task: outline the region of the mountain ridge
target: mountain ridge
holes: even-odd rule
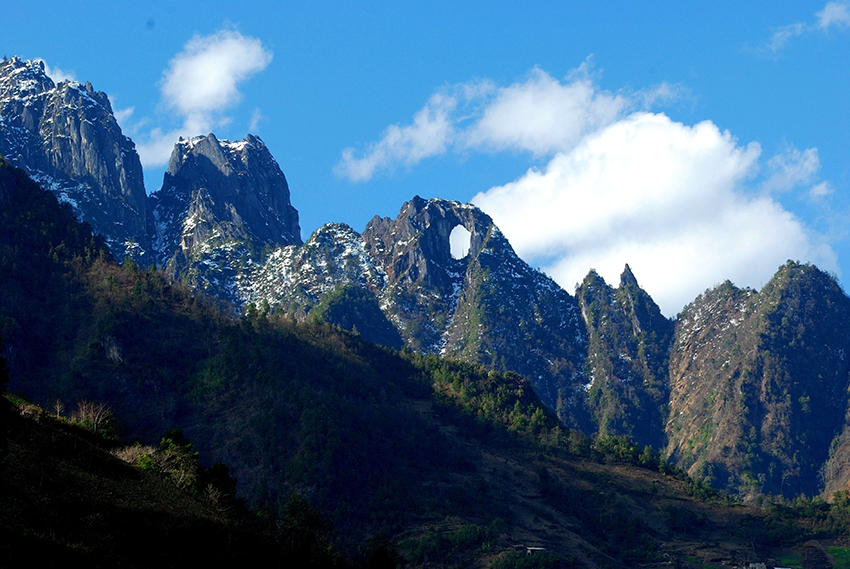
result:
[[[131,141],[119,131],[106,96],[87,83],[52,83],[39,63],[12,58],[0,68],[0,152],[6,152],[105,237],[113,255],[160,266],[172,279],[230,303],[230,310],[290,317],[298,322],[317,317],[389,346],[449,357],[526,377],[543,403],[566,425],[596,436],[628,437],[663,451],[691,473],[744,496],[772,493],[790,497],[845,488],[850,478],[850,407],[847,396],[849,300],[834,278],[811,266],[788,262],[759,292],[738,289],[728,282],[703,293],[674,320],[665,318],[627,264],[615,289],[592,270],[572,295],[518,257],[490,216],[470,204],[414,196],[394,218],[373,217],[361,234],[343,224],[325,224],[303,242],[285,176],[260,138],[250,135],[241,141],[218,140],[213,133],[177,142],[162,188],[136,209],[147,233],[135,237],[109,232],[133,206],[123,193],[82,179],[111,180],[116,176],[101,164],[119,165],[117,158],[90,141],[113,140],[128,159],[120,164],[126,182],[138,159]],[[460,253],[452,250],[452,234],[461,227],[469,239]],[[56,147],[62,168],[47,165],[43,149]],[[80,209],[100,202],[118,205],[102,208],[98,216]],[[70,190],[85,193],[87,201],[71,197]]]

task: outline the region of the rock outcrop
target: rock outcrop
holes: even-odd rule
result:
[[[0,62],[0,153],[12,164],[24,169],[45,188],[54,192],[60,200],[70,204],[79,218],[90,223],[96,232],[105,238],[113,254],[120,259],[129,254],[142,263],[150,259],[150,218],[141,164],[133,142],[123,134],[115,118],[107,94],[94,90],[91,84],[65,80],[57,85],[46,75],[43,62],[22,60],[15,57]]]
[[[266,249],[283,245],[301,245],[298,212],[291,205],[288,185],[284,175],[261,139],[251,134],[241,141],[218,140],[213,134],[178,141],[173,151],[161,190],[151,196],[156,229],[155,247],[158,252],[158,263],[174,275],[227,300],[239,303],[236,279]]]
[[[589,336],[588,356],[585,367],[588,380],[586,405],[593,424],[590,430],[604,436],[626,436],[641,444],[661,448],[666,440],[664,429],[667,417],[666,403],[669,395],[667,382],[668,352],[675,324],[663,316],[658,306],[640,286],[630,268],[626,265],[617,288],[610,287],[595,271],[591,271],[578,288],[577,295]]]
[[[683,310],[677,323],[670,358],[670,413],[667,427],[669,455],[694,475],[707,477],[715,484],[747,495],[764,492],[792,497],[801,493],[814,494],[831,477],[843,470],[839,461],[831,473],[822,468],[830,458],[847,454],[837,435],[847,429],[848,391],[850,384],[850,300],[832,277],[812,266],[788,262],[760,292],[737,288],[728,282],[703,294]]]

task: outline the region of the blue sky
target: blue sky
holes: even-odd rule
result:
[[[173,136],[214,132],[219,138],[240,139],[252,131],[265,141],[286,174],[305,238],[324,222],[345,222],[361,232],[372,215],[393,216],[412,195],[471,201],[490,213],[524,259],[555,277],[569,292],[592,266],[614,285],[625,262],[670,317],[703,290],[728,278],[740,286],[760,287],[787,258],[810,261],[847,279],[850,272],[850,3],[840,2],[716,2],[694,7],[678,2],[430,2],[426,3],[144,2],[130,10],[115,2],[30,2],[27,9],[5,14],[1,35],[4,55],[44,59],[56,78],[71,76],[109,94],[125,132],[135,140],[145,163],[146,187],[158,190]]]

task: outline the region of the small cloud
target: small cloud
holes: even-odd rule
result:
[[[672,84],[667,82],[663,82],[658,85],[638,91],[635,96],[642,100],[642,110],[649,110],[660,104],[665,105],[691,97],[691,91],[681,84]]]
[[[832,27],[843,28],[850,27],[850,5],[845,1],[827,3],[823,9],[815,14],[816,21],[810,24],[799,22],[788,25],[778,29],[767,43],[755,52],[763,55],[774,56],[786,46],[792,39],[802,35],[819,31],[825,32]]]
[[[117,110],[114,111],[114,116],[119,125],[126,123],[131,117],[135,111],[135,107],[129,107],[129,108]]]
[[[771,38],[766,47],[767,51],[772,53],[776,53],[782,49],[793,38],[802,35],[806,30],[806,26],[802,23],[795,23],[783,27],[774,33]]]
[[[163,76],[162,95],[165,102],[183,116],[207,115],[227,109],[240,101],[242,96],[238,88],[239,84],[263,69],[271,62],[272,54],[258,39],[242,36],[238,31],[223,30],[208,36],[196,36],[186,43],[182,52],[173,58]]]
[[[249,122],[249,131],[254,133],[257,132],[259,125],[266,117],[262,115],[259,108],[255,108],[252,114],[251,118]]]
[[[341,161],[334,169],[335,174],[353,181],[364,181],[370,179],[377,170],[392,168],[396,162],[410,167],[425,158],[444,153],[454,137],[454,122],[451,115],[457,105],[456,97],[440,94],[436,94],[431,97],[426,106],[414,115],[412,124],[406,126],[392,125],[387,128],[378,142],[370,144],[364,153],[358,157],[355,148],[348,148],[343,151]]]
[[[77,81],[74,72],[65,71],[57,67],[50,67],[45,60],[40,60],[44,64],[45,72],[56,84],[65,81]]]
[[[817,24],[819,28],[825,30],[832,26],[841,27],[846,27],[850,26],[850,8],[846,2],[829,2],[821,11],[816,14],[817,18]]]
[[[828,182],[824,181],[812,187],[809,191],[809,195],[810,199],[814,201],[818,201],[832,194],[833,190],[831,186]]]
[[[762,188],[764,192],[782,192],[790,190],[798,186],[811,183],[815,178],[820,168],[820,165],[817,148],[811,148],[801,151],[793,147],[788,147],[782,152],[769,159],[767,163],[767,167],[770,174],[769,178],[763,183]]]

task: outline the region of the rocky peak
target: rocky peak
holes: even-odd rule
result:
[[[31,100],[39,95],[55,88],[55,84],[45,72],[44,62],[40,60],[22,60],[16,56],[9,59],[4,59],[0,64],[0,100],[7,101],[18,100],[22,101]]]
[[[95,90],[90,83],[63,81],[57,85],[46,75],[42,61],[24,61],[15,57],[0,62],[0,151],[11,163],[24,169],[44,187],[54,192],[60,200],[70,203],[78,217],[90,223],[108,242],[113,253],[120,259],[130,252],[143,262],[148,245],[149,224],[147,197],[144,187],[141,163],[132,141],[123,135],[116,121],[107,94]]]
[[[238,240],[248,242],[253,247],[302,244],[297,210],[291,206],[289,188],[284,175],[262,140],[252,134],[240,141],[218,140],[212,133],[206,136],[179,140],[172,153],[161,191],[157,193],[156,208],[158,247],[166,257],[178,247],[187,259],[202,252],[205,245],[210,245],[210,239],[222,242]]]
[[[289,188],[284,174],[261,139],[250,134],[240,141],[219,140],[212,134],[187,139],[181,139],[175,144],[161,190],[151,196],[155,226],[155,247],[158,253],[158,263],[167,268],[170,273],[215,295],[241,305],[243,294],[239,293],[239,288],[252,289],[237,283],[264,251],[281,246],[302,245],[297,210],[291,206]]]
[[[633,286],[638,286],[637,280],[628,264],[625,264],[624,270],[621,274],[620,279],[620,287]]]
[[[630,268],[627,264],[620,278],[620,285],[616,290],[609,285],[592,269],[576,291],[589,337],[588,359],[585,366],[590,380],[587,385],[589,413],[594,423],[593,430],[609,436],[624,435],[657,448],[665,443],[664,426],[666,418],[662,411],[667,395],[667,355],[673,331],[673,323],[664,317],[652,299],[639,285]]]
[[[425,200],[416,195],[412,200],[403,205],[396,219],[374,217],[366,227],[363,237],[372,253],[386,268],[390,283],[419,283],[438,290],[442,295],[450,294],[457,280],[456,275],[461,260],[452,258],[450,239],[452,231],[460,225],[470,234],[467,258],[478,257],[490,229],[493,225],[491,218],[473,206],[440,199]]]
[[[789,262],[759,291],[735,288],[729,281],[701,295],[684,309],[676,325],[674,348],[670,354],[669,452],[692,473],[709,475],[716,485],[728,487],[745,495],[766,492],[788,496],[817,492],[820,484],[848,478],[845,462],[850,452],[847,417],[850,340],[850,301],[832,277],[812,266]]]

